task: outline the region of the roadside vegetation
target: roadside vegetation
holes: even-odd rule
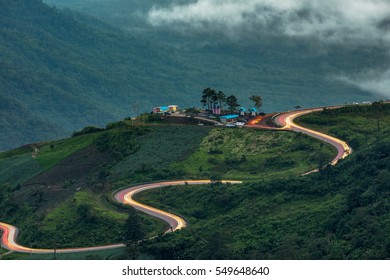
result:
[[[136,198],[148,204],[183,215],[189,219],[190,226],[184,230],[138,244],[131,243],[119,253],[74,255],[73,258],[112,258],[211,259],[381,259],[390,257],[390,241],[387,233],[390,228],[390,171],[390,131],[389,104],[375,104],[371,106],[356,106],[313,114],[298,119],[300,123],[331,134],[351,142],[354,153],[335,167],[329,166],[317,174],[301,177],[301,173],[325,165],[335,153],[332,147],[298,133],[216,128],[202,126],[150,125],[133,127],[129,120],[108,125],[104,131],[83,133],[70,139],[38,144],[42,153],[32,158],[33,147],[24,147],[0,154],[0,163],[8,179],[0,185],[0,220],[20,227],[20,242],[26,246],[55,248],[100,245],[121,242],[133,233],[124,225],[129,223],[127,209],[113,202],[109,195],[113,190],[142,182],[185,178],[189,179],[210,178],[216,181],[214,185],[172,187],[140,193]],[[147,238],[165,231],[166,224],[141,213],[139,224]],[[66,173],[52,172],[59,168],[65,170],[74,164],[79,170],[80,176],[71,180]],[[241,179],[245,183],[240,185],[218,185],[220,179]],[[25,181],[34,182],[33,178],[46,178],[50,186],[25,185]],[[96,168],[89,165],[84,169],[82,162],[86,157],[101,164]],[[39,257],[12,253],[5,258],[32,258]],[[16,180],[24,170],[31,170],[25,173],[24,181]]]
[[[208,178],[213,177],[226,179],[249,180],[255,180],[267,177],[267,178],[295,176],[327,164],[331,159],[335,152],[332,147],[325,145],[319,141],[314,140],[304,135],[287,132],[264,131],[249,129],[230,129],[218,128],[212,130],[203,140],[198,150],[187,159],[185,161],[173,163],[171,167],[174,170],[182,170],[190,178]]]
[[[211,128],[196,126],[132,126],[129,120],[108,124],[106,129],[95,132],[87,128],[75,133],[74,137],[58,141],[34,144],[33,147],[24,147],[0,154],[0,161],[3,183],[0,188],[0,220],[17,226],[20,230],[19,239],[20,243],[29,246],[43,248],[60,248],[102,245],[123,242],[126,231],[125,224],[128,214],[128,207],[122,206],[112,201],[110,194],[115,189],[146,180],[158,180],[179,175],[169,171],[169,165],[173,162],[183,160],[194,152]],[[167,225],[160,220],[141,214],[140,219],[145,231],[145,238],[154,236],[166,230]],[[31,156],[36,146],[39,150],[35,157]]]
[[[389,124],[390,120],[390,104],[379,102],[375,102],[371,105],[366,105],[360,106],[354,105],[345,107],[338,109],[325,110],[322,112],[317,112],[297,118],[296,122],[319,131],[321,131],[340,138],[346,141],[351,145],[353,149],[361,149],[368,145],[374,144],[377,141],[387,137],[389,133],[390,128]]]
[[[163,259],[353,259],[386,259],[390,257],[390,239],[388,233],[390,229],[390,132],[389,104],[375,104],[371,106],[356,106],[304,116],[298,121],[313,124],[313,128],[329,132],[327,125],[331,123],[333,133],[337,136],[348,128],[350,140],[366,135],[365,144],[355,145],[353,154],[335,167],[329,166],[317,174],[302,177],[272,178],[266,177],[255,182],[228,186],[218,185],[202,186],[174,187],[140,193],[135,197],[144,203],[183,214],[190,220],[190,226],[186,229],[150,242],[143,244],[143,251]]]

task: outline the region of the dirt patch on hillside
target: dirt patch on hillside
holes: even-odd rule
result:
[[[27,181],[15,194],[15,198],[16,202],[22,204],[27,202],[31,205],[38,206],[42,209],[46,209],[54,207],[73,195],[77,191],[85,187],[93,189],[96,185],[103,184],[107,175],[105,170],[113,163],[114,157],[108,153],[102,153],[97,150],[95,146],[90,146],[75,153],[61,161],[55,166]]]

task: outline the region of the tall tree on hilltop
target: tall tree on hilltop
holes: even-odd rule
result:
[[[209,87],[207,88],[205,88],[202,93],[202,97],[201,102],[205,108],[207,105],[207,110],[210,111],[212,111],[213,103],[217,101],[218,100],[217,93],[215,90]]]
[[[227,104],[230,111],[232,113],[241,105],[238,102],[238,100],[236,96],[232,95],[231,95],[226,98],[226,104]]]
[[[220,106],[221,112],[223,111],[223,107],[226,102],[227,97],[226,96],[224,93],[225,92],[219,91],[217,94],[217,96],[218,102]]]
[[[260,113],[260,109],[262,105],[262,97],[258,95],[253,95],[250,98],[249,97],[250,101],[254,102],[254,105],[258,110]]]

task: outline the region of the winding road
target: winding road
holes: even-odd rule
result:
[[[169,224],[169,228],[166,233],[173,231],[179,230],[187,226],[186,220],[182,217],[141,203],[134,200],[133,196],[137,193],[148,190],[153,189],[171,186],[186,185],[200,185],[212,183],[210,180],[178,180],[176,181],[161,182],[144,184],[131,187],[113,193],[115,200],[121,203],[130,205],[138,210],[167,222]],[[336,165],[340,159],[347,157],[353,151],[346,142],[326,134],[303,127],[294,123],[293,120],[297,117],[310,113],[323,110],[323,108],[317,108],[313,109],[308,109],[293,111],[271,115],[267,115],[266,118],[270,118],[279,127],[269,126],[270,121],[265,121],[260,124],[252,124],[245,126],[251,128],[256,128],[280,130],[288,130],[303,133],[332,145],[337,149],[337,154],[334,159],[329,164]],[[17,243],[18,228],[12,225],[0,222],[0,231],[2,231],[1,246],[10,251],[26,253],[40,254],[59,253],[63,253],[86,252],[117,248],[126,246],[124,244],[113,244],[101,246],[73,248],[65,249],[46,249],[28,248]],[[239,181],[222,181],[222,183],[229,184],[239,184],[243,182]],[[308,172],[303,175],[318,171],[318,169]]]
[[[166,233],[182,229],[182,228],[186,227],[187,223],[184,218],[179,216],[141,203],[134,200],[133,196],[137,193],[148,190],[157,188],[184,185],[199,185],[210,184],[211,180],[179,180],[173,181],[152,183],[139,185],[120,190],[114,193],[114,197],[117,202],[130,205],[139,210],[145,213],[158,218],[168,223],[169,224],[169,228]],[[87,252],[108,249],[112,249],[126,246],[122,243],[99,246],[62,249],[41,249],[25,247],[17,243],[18,230],[15,226],[1,222],[0,223],[0,228],[3,232],[1,243],[3,247],[10,251],[25,253],[38,254],[66,253]],[[225,180],[221,183],[228,184],[239,184],[243,181],[232,181],[234,180],[226,181]]]
[[[324,110],[324,108],[317,108],[313,109],[309,109],[289,112],[278,114],[273,117],[273,121],[278,125],[284,130],[289,130],[302,133],[318,139],[327,143],[333,146],[337,149],[337,154],[334,159],[329,163],[332,165],[336,165],[339,160],[343,159],[352,153],[352,150],[346,142],[337,138],[328,135],[314,130],[303,127],[293,122],[294,119],[300,116],[314,112]],[[339,108],[335,106],[330,108]]]

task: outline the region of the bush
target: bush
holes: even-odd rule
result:
[[[86,134],[90,134],[98,132],[104,131],[105,129],[92,126],[88,126],[79,131],[73,133],[72,136],[73,137],[74,137]]]

